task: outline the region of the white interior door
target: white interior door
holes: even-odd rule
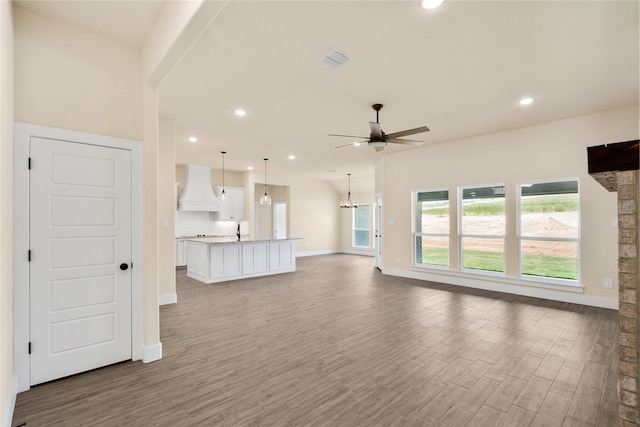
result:
[[[125,360],[131,359],[131,260],[132,246],[131,151],[41,138],[31,138],[30,149],[31,166],[29,187],[30,209],[30,341],[31,345],[30,372],[31,385],[48,381]]]
[[[286,205],[286,202],[279,201],[273,203],[273,225],[274,235],[275,239],[286,239],[287,237]]]
[[[374,223],[375,231],[374,235],[375,257],[375,265],[378,269],[382,269],[382,194],[377,194],[376,196],[374,214]]]

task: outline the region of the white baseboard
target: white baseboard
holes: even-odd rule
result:
[[[3,422],[2,426],[7,427],[12,427],[13,416],[15,408],[16,398],[17,400],[18,381],[17,374],[14,378],[10,398],[9,404],[7,408],[6,418]]]
[[[163,295],[159,296],[159,306],[173,304],[177,303],[177,295],[178,294],[174,293],[173,294]]]
[[[340,253],[348,254],[353,255],[358,255],[374,257],[375,255],[375,250],[369,249],[345,249],[340,251]]]
[[[158,343],[151,346],[143,346],[143,357],[142,359],[144,363],[148,363],[156,361],[162,359],[162,343],[158,341]]]
[[[618,300],[614,299],[597,297],[574,293],[565,292],[528,286],[511,285],[504,283],[493,282],[489,280],[475,279],[471,280],[464,278],[445,275],[438,275],[430,274],[428,278],[421,272],[392,269],[385,268],[381,270],[383,274],[388,275],[442,283],[459,286],[531,297],[603,308],[618,310]]]
[[[316,251],[298,252],[294,255],[297,257],[304,257],[311,256],[322,255],[335,254],[340,252],[336,250],[322,250],[320,251]]]

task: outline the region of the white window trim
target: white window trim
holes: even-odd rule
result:
[[[525,286],[580,293],[584,293],[584,287],[579,283],[572,280],[562,279],[549,279],[539,276],[530,276],[518,277],[506,276],[501,273],[482,270],[467,269],[458,271],[445,268],[439,268],[435,266],[423,264],[414,264],[411,265],[411,270],[429,273],[445,275],[455,277],[475,279],[481,279],[508,284]]]
[[[516,188],[516,217],[517,237],[518,259],[518,278],[525,281],[539,283],[553,284],[567,286],[571,285],[581,287],[581,225],[580,181],[578,177],[570,177],[568,178],[562,178],[542,180],[535,180],[518,182]],[[566,182],[569,181],[576,181],[578,186],[578,238],[563,238],[545,237],[541,238],[522,236],[521,231],[521,211],[522,187],[533,184],[553,183],[560,182]],[[522,273],[522,239],[534,241],[565,241],[577,243],[577,279],[565,279],[542,276],[528,275]]]

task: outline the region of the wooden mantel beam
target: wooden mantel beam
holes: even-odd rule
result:
[[[588,156],[588,173],[591,174],[605,172],[635,170],[640,169],[640,140],[627,141],[590,147],[587,148]]]

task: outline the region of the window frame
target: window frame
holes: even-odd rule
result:
[[[506,243],[507,203],[507,187],[506,183],[491,183],[487,184],[478,184],[462,186],[457,186],[457,225],[458,251],[457,255],[458,259],[458,270],[465,272],[482,275],[496,276],[505,277],[506,273]],[[505,206],[504,217],[505,226],[502,235],[495,235],[463,234],[463,200],[464,190],[468,189],[483,188],[490,188],[493,187],[502,187],[504,191],[503,197]],[[502,256],[503,270],[499,271],[467,268],[464,267],[464,257],[463,238],[474,238],[498,240],[502,240]]]
[[[516,215],[518,262],[518,278],[523,280],[548,283],[565,284],[570,284],[574,286],[581,284],[581,220],[580,179],[576,177],[564,178],[533,180],[519,181],[516,186]],[[522,188],[526,185],[552,183],[569,182],[576,181],[578,189],[577,191],[578,199],[578,236],[575,238],[551,237],[530,237],[522,236],[522,212],[521,208],[522,202]],[[576,266],[577,270],[576,279],[558,278],[525,274],[522,271],[522,244],[523,240],[528,241],[575,242],[577,247],[576,262]]]
[[[367,203],[359,203],[356,208],[352,208],[352,223],[351,227],[352,231],[352,248],[361,249],[371,249],[372,246],[371,241],[371,216],[372,212],[371,208],[371,204]],[[359,228],[356,227],[356,212],[364,206],[367,207],[369,212],[367,216],[367,229]],[[356,231],[367,231],[368,235],[367,246],[356,245]]]
[[[416,190],[412,191],[412,254],[413,261],[412,265],[425,268],[444,269],[448,270],[450,267],[451,241],[451,193],[448,188],[444,187],[424,190]],[[449,228],[447,233],[426,233],[418,232],[417,227],[417,221],[416,214],[418,199],[418,195],[421,193],[434,193],[436,192],[447,192],[447,203]],[[417,261],[417,239],[424,237],[447,237],[447,264],[445,265],[431,264]]]

